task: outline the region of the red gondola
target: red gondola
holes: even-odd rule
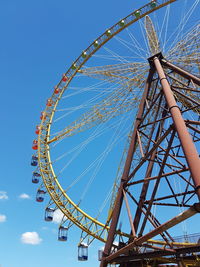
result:
[[[38,148],[38,141],[37,140],[33,140],[32,148],[33,150],[37,150]]]

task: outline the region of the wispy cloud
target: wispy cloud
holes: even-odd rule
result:
[[[6,215],[0,214],[0,223],[7,221],[6,220]]]
[[[19,195],[19,198],[22,199],[30,199],[31,198],[28,194],[24,193],[23,193]]]
[[[21,242],[25,244],[37,245],[41,243],[42,241],[42,239],[40,238],[38,233],[36,232],[26,232],[22,234],[21,237]]]
[[[8,198],[7,192],[3,191],[0,191],[0,200],[7,200]]]
[[[58,233],[58,229],[56,228],[57,229],[46,227],[45,227],[40,228],[44,231],[48,231],[52,233],[57,235]]]

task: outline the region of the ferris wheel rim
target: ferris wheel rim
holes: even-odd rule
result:
[[[85,212],[76,204],[72,200],[66,193],[63,189],[58,180],[53,169],[50,156],[49,145],[51,141],[49,138],[50,134],[51,126],[56,108],[60,99],[61,99],[64,92],[72,80],[76,75],[81,67],[90,59],[92,55],[98,51],[103,45],[119,33],[132,24],[136,22],[141,19],[147,15],[156,11],[157,10],[178,0],[161,0],[162,3],[153,8],[150,8],[150,3],[158,1],[152,1],[144,6],[135,10],[129,15],[118,21],[118,22],[108,29],[86,48],[74,62],[65,74],[68,79],[65,85],[62,89],[57,98],[57,100],[53,92],[52,97],[55,97],[55,101],[51,108],[47,107],[44,112],[48,115],[49,120],[48,122],[42,119],[41,124],[41,130],[38,136],[38,160],[39,166],[44,184],[51,198],[55,203],[57,208],[61,210],[64,215],[86,233],[103,242],[106,242],[106,239],[102,237],[102,233],[109,230],[109,226],[103,223],[102,223]],[[138,18],[134,17],[134,19],[128,23],[120,27],[119,24],[121,21],[125,21],[131,16],[135,16],[135,12],[145,9],[145,8],[149,8],[145,13],[141,14]],[[43,152],[48,156],[44,159],[48,161],[47,165],[48,164],[51,170],[52,177],[50,178],[49,173],[47,179],[47,173],[45,172],[45,168],[43,156]],[[91,220],[91,224],[86,223],[90,226],[88,227],[84,226],[82,222],[84,216],[86,220]],[[124,233],[119,231],[117,234],[121,236],[129,237],[131,234]],[[118,29],[110,35],[107,35],[107,31],[113,31],[114,27],[118,27]],[[65,207],[68,205],[74,206],[71,213]],[[98,228],[93,232],[89,229],[94,225]],[[65,197],[65,206],[61,200],[61,197]],[[81,214],[82,218],[79,220],[75,219]],[[83,53],[87,53],[87,57],[83,57]],[[99,42],[97,47],[95,47],[95,42]],[[81,213],[75,216],[75,211]],[[62,81],[62,80],[57,85],[58,88]],[[91,50],[90,54],[87,52]],[[98,41],[103,40],[101,43]],[[150,242],[154,242],[151,239]],[[56,194],[55,192],[60,192]]]

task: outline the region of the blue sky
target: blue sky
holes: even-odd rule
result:
[[[81,52],[85,48],[106,29],[147,1],[137,0],[133,1],[111,0],[94,1],[90,0],[82,1],[66,1],[62,0],[52,1],[37,0],[33,1],[17,0],[0,0],[0,53],[1,111],[1,164],[0,199],[0,267],[53,267],[98,266],[97,249],[103,245],[96,243],[92,244],[89,251],[89,261],[85,263],[77,262],[77,244],[79,240],[79,232],[75,227],[67,243],[57,242],[57,223],[44,223],[44,205],[35,202],[36,187],[31,182],[32,169],[30,165],[30,160],[32,153],[31,145],[34,138],[35,127],[39,121],[40,112],[44,108],[46,99],[50,96],[54,85],[59,81],[61,75]],[[33,233],[31,239],[34,244],[27,244],[27,232]]]

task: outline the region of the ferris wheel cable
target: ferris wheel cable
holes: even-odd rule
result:
[[[93,133],[93,135],[92,135],[86,140],[81,143],[78,147],[79,150],[77,151],[76,155],[78,155],[87,144],[92,141],[98,136],[104,133],[105,131],[105,127],[100,133],[98,132]],[[63,170],[67,168],[74,158],[73,156],[70,160],[69,162],[68,160],[68,164],[63,167],[65,168],[61,170]],[[115,127],[119,124],[117,123],[119,122],[115,123],[116,126]],[[110,130],[110,126],[109,129],[107,130]]]
[[[60,171],[58,175],[59,177],[62,173],[71,163],[81,152],[87,145],[89,142],[95,138],[96,131],[103,125],[99,124],[90,137],[83,142],[79,149],[75,154],[75,155],[71,157],[71,158],[67,163]]]
[[[109,191],[106,196],[104,200],[104,201],[99,209],[97,216],[98,219],[99,217],[102,213],[110,199],[111,199],[112,191],[112,186],[109,190]]]
[[[94,101],[95,101],[100,98],[102,98],[102,96],[106,93],[104,92],[100,93],[99,95],[97,95],[90,99],[86,101],[81,105],[78,107],[77,105],[77,109],[83,106],[89,105],[87,104]],[[54,120],[54,122],[56,122],[72,113],[73,112],[69,112],[61,116]],[[117,88],[116,86],[115,88]]]
[[[127,48],[129,49],[127,50],[129,50],[135,54],[139,56],[137,57],[140,57],[144,59],[146,58],[140,53],[136,53],[136,52],[133,48],[135,47],[132,48],[129,46],[127,41],[125,41],[121,38],[116,36],[117,37],[114,37],[117,41]]]
[[[100,56],[96,55],[91,56],[93,57],[103,59],[115,61],[116,61],[118,64],[119,60],[116,56],[107,55],[105,54]],[[125,61],[129,62],[133,59],[139,59],[135,57],[136,58],[134,58],[127,56],[122,56],[127,60]],[[124,65],[124,62],[123,63]]]
[[[106,131],[110,131],[116,128],[118,124],[118,121],[115,122],[110,125],[106,127],[105,127],[94,136],[94,138],[97,138],[101,136],[101,135],[106,133]],[[77,146],[70,150],[66,152],[55,160],[53,162],[59,161],[59,160],[68,155],[72,153],[81,147],[82,145],[85,141],[82,142],[77,145]],[[62,141],[61,139],[60,141]]]
[[[133,123],[129,132],[128,138],[125,144],[125,147],[121,157],[120,162],[118,166],[118,167],[115,180],[112,187],[112,192],[111,197],[110,204],[109,208],[106,222],[109,222],[111,218],[112,210],[113,210],[116,197],[117,191],[119,187],[120,180],[122,176],[124,166],[125,162],[125,159],[127,155],[128,150],[128,146],[130,143],[129,137],[131,136],[133,131],[134,125],[134,123]]]
[[[114,117],[118,114],[117,111],[120,113],[121,111],[122,113],[124,112],[122,108],[120,109],[121,102],[119,102],[118,108],[114,110],[110,110],[110,112],[108,108],[105,110],[108,111],[108,114],[113,116],[110,117]],[[67,131],[69,131],[69,127],[62,130],[62,131],[58,136],[54,137],[54,139],[49,141],[49,143],[52,143],[52,141],[55,141],[61,138],[65,138],[66,136]],[[88,114],[88,116],[87,113],[83,116],[85,120],[87,117],[87,120],[91,118],[94,118],[95,114],[92,113],[92,116],[91,113]],[[114,95],[109,98],[112,99],[113,99],[111,103],[112,103],[114,104],[115,101],[115,106],[116,106],[116,102],[115,95]],[[119,93],[119,95],[120,97],[124,95],[124,96],[127,95],[127,92]],[[99,108],[98,110],[99,105],[98,104],[94,110],[96,112],[100,112]],[[77,128],[77,121],[76,123],[76,130]],[[125,104],[125,108],[127,109],[127,107]],[[79,127],[83,124],[81,123]],[[108,116],[106,119],[108,120]],[[124,102],[123,100],[122,104]],[[124,107],[123,104],[122,107]],[[103,111],[102,108],[101,110]],[[89,126],[90,127],[93,125]],[[106,101],[108,101],[107,99]],[[116,92],[115,93],[116,95]],[[103,106],[104,108],[104,105]],[[105,118],[104,119],[105,121]]]
[[[84,129],[79,128],[81,129],[77,132],[79,132],[82,131],[86,129],[88,129],[94,126],[92,124],[90,127],[90,125]],[[124,112],[117,113],[118,110],[115,110],[116,115],[119,115],[120,113],[123,114]],[[104,119],[104,121],[100,121],[96,124],[103,123],[106,121]],[[67,136],[62,137],[64,138],[57,138],[57,140],[63,139]],[[70,135],[70,136],[76,134],[72,132]],[[107,114],[112,114],[110,113],[114,111],[111,110],[112,111]],[[116,116],[112,116],[111,118],[115,117]],[[126,113],[128,110],[127,108]],[[108,120],[108,118],[105,119]],[[84,126],[83,124],[82,126]],[[126,109],[126,106],[125,107]],[[81,127],[81,124],[80,125]]]
[[[162,26],[159,36],[159,40],[161,40],[161,35],[163,30],[165,30],[164,39],[163,41],[162,48],[162,49],[165,54],[165,49],[167,41],[167,30],[169,25],[170,9],[171,5],[168,5],[166,9],[166,10]],[[165,26],[165,29],[164,28]]]
[[[95,98],[95,100],[99,98],[101,98],[102,95],[107,94],[111,91],[103,90],[104,91],[100,92],[100,95],[95,96],[92,98],[88,100],[83,103],[85,106],[85,102],[86,104],[92,102]],[[101,85],[106,83],[105,82],[104,80],[102,83],[101,81]],[[93,91],[94,88],[99,88],[97,87],[93,87],[91,91]],[[100,90],[96,91],[99,92],[99,91]],[[80,92],[81,94],[81,89]],[[86,92],[88,91],[87,89]]]
[[[99,92],[99,90],[98,86],[101,85],[105,84],[107,82],[103,81],[100,81],[100,82],[94,85],[92,85],[89,87],[88,87],[91,91],[95,91],[93,90],[97,88],[97,92]],[[87,91],[87,87],[86,89],[80,88],[80,91],[77,93],[82,93],[86,91]],[[104,90],[109,92],[107,88],[105,86],[105,90],[104,88],[100,88],[101,90],[104,89]],[[64,96],[63,98],[70,97],[68,96]]]
[[[78,106],[74,107],[73,107],[62,109],[57,110],[59,109],[55,110],[57,111],[64,111],[72,109],[77,110],[84,107],[91,107],[92,103],[91,105],[90,102],[93,102],[105,95],[110,93],[114,91],[110,88],[109,89],[111,90],[103,91],[102,89],[102,91],[99,95],[92,98],[88,100],[82,104]],[[116,86],[115,87],[116,89]],[[99,93],[99,90],[98,91]]]
[[[66,191],[67,191],[72,187],[78,182],[79,182],[82,177],[89,171],[92,169],[90,168],[93,168],[96,163],[100,160],[102,156],[105,152],[103,152],[91,163],[90,164],[84,171],[85,172],[83,172],[74,180],[72,184],[67,187]],[[118,140],[121,141],[122,137]]]
[[[68,111],[69,112],[65,114],[68,115],[69,115],[75,111],[89,108],[93,107],[93,104],[82,104],[78,106],[74,106],[70,107],[57,110],[55,111],[60,112]]]
[[[162,20],[161,26],[159,25],[157,15],[156,17],[156,13],[153,14],[154,18],[154,23],[153,23],[156,29],[156,32],[158,35],[159,46],[162,47],[162,51],[164,55],[165,53],[165,48],[167,35],[167,31],[169,19],[170,11],[170,6],[172,5],[168,5],[166,8],[166,10],[163,17],[163,22]],[[164,35],[162,39],[162,37],[163,33]]]
[[[89,91],[94,92],[96,89],[96,92],[99,92],[100,88],[101,90],[105,90],[108,88],[104,87],[100,87],[99,89],[99,85],[103,86],[102,85],[106,83],[103,81],[101,81],[95,85],[91,85],[90,87],[82,88],[80,87],[68,88],[69,90],[72,89],[76,92],[74,92],[65,96],[63,96],[63,99],[65,99],[76,95],[85,93],[86,92],[91,92]]]
[[[177,54],[179,54],[179,58],[185,61],[186,61],[187,64],[192,64],[189,62],[187,63],[188,59],[193,59],[194,63],[196,62],[194,60],[199,58],[200,50],[198,53],[198,49],[196,52],[196,49],[195,44],[197,47],[198,43],[199,35],[199,30],[200,28],[198,23],[186,36],[185,35],[183,40],[182,40],[172,48],[168,56],[170,58],[177,58]],[[180,55],[182,54],[182,50],[189,47],[188,44],[188,42],[192,45],[190,50],[188,51],[187,55]]]
[[[141,45],[134,36],[132,32],[127,28],[126,29],[127,35],[128,35],[131,41],[131,42],[126,40],[123,38],[116,36],[113,38],[116,39],[118,41],[119,41],[124,45],[126,45],[131,52],[134,52],[134,54],[138,55],[138,57],[141,61],[142,56],[143,58],[142,52],[146,52],[146,51]],[[136,51],[132,49],[135,48],[138,50],[138,53],[135,52]]]
[[[179,66],[181,62],[183,66],[189,67],[190,70],[193,66],[194,71],[192,72],[196,73],[194,72],[198,73],[198,66],[199,62],[198,57],[199,59],[200,52],[195,54],[191,51],[188,50],[187,55],[183,56],[180,56],[180,52],[179,52],[175,50],[172,52],[176,53],[173,55],[172,53],[170,60],[176,61],[177,63],[175,64],[179,64]],[[184,49],[183,47],[180,47],[180,50],[185,50],[190,48],[188,48]],[[190,54],[188,54],[188,53],[192,53]],[[193,65],[190,64],[193,63]],[[194,69],[195,68],[197,69]],[[198,77],[198,74],[197,75]]]
[[[110,214],[113,208],[114,203],[117,189],[118,189],[119,185],[119,181],[122,175],[125,158],[125,154],[126,155],[128,150],[125,145],[125,148],[122,155],[119,166],[118,167],[116,177],[112,187],[111,188],[111,194],[112,192],[111,196],[110,209],[109,207],[108,217],[107,221],[109,221],[109,212]],[[126,145],[129,143],[127,140]],[[129,131],[132,132],[132,129]]]
[[[118,122],[115,124],[114,123],[115,128],[117,126]],[[105,128],[104,127],[103,132],[105,132]],[[115,125],[116,125],[116,126],[115,127]],[[109,128],[110,130],[110,127]],[[96,137],[96,136],[95,135],[95,137]]]
[[[58,133],[59,133],[59,132],[58,131]]]
[[[109,71],[113,73],[127,73],[131,71],[133,70],[131,69],[135,69],[139,71],[138,67],[139,68],[145,68],[147,64],[148,63],[138,62],[133,61],[131,62],[121,63],[105,65],[95,66],[83,68],[80,70],[78,71],[82,74],[90,76],[88,75],[91,73],[93,73],[98,72],[96,73],[103,71]]]
[[[92,84],[86,87],[86,90],[87,88],[90,92],[90,89],[93,90],[93,88],[99,88],[99,86],[104,85],[105,82],[103,81],[99,81],[94,84]],[[74,87],[71,86],[71,88],[78,88],[80,90],[84,89],[82,88],[84,87],[76,87],[78,86]],[[82,70],[86,69],[89,67],[85,68],[80,69]]]
[[[176,33],[175,36],[177,38],[174,38],[172,43],[171,46],[172,48],[172,45],[175,45],[175,42],[176,44],[178,39],[183,39],[183,36],[181,36],[183,33],[184,25],[183,27],[184,23],[185,18],[184,18],[186,10],[186,6],[187,0],[185,0],[182,6],[182,10],[181,19],[179,25],[177,27],[177,32],[174,33]]]
[[[118,122],[113,124],[114,127],[116,127],[118,125]],[[100,132],[101,135],[101,132],[104,133],[105,132],[105,126],[102,131]],[[96,138],[98,134],[99,135],[99,133],[97,133],[96,135],[94,135],[94,138]],[[109,125],[108,130],[110,130],[111,128]],[[112,127],[112,128],[114,128]]]
[[[115,58],[110,55],[109,56],[104,54],[99,54],[95,55],[95,53],[92,57],[104,59],[113,60],[117,60]],[[131,56],[122,56],[126,59],[127,58],[129,62],[133,61],[141,59],[139,58],[141,57]]]
[[[107,86],[107,81],[101,81],[101,86],[102,87],[96,86],[95,85],[90,89],[85,88],[77,87],[78,91],[79,89],[78,94],[81,94],[82,92],[82,88],[84,91],[83,93],[88,92],[95,92],[104,91],[109,93],[113,91],[112,87],[110,85],[110,88],[106,87],[105,86],[106,84]],[[71,94],[70,96],[66,96],[66,98],[71,97]],[[113,83],[112,86],[114,87]],[[104,86],[103,88],[102,85],[104,85]]]
[[[129,63],[129,61],[123,57],[119,55],[115,52],[114,52],[110,49],[106,47],[103,48],[109,53],[120,62],[124,64],[125,63]]]
[[[180,34],[182,34],[184,28],[189,19],[192,15],[196,7],[199,3],[199,0],[196,0],[185,15],[181,18],[181,20],[179,24],[171,35],[172,36],[169,36],[168,40],[173,40],[170,46],[169,45],[169,49],[170,51],[172,47],[177,43],[179,38],[180,38]]]
[[[111,88],[101,88],[99,89],[98,87],[93,87],[91,90],[91,92],[99,92],[100,89],[101,89],[102,92],[101,92],[99,96],[95,96],[95,98],[101,98],[101,96],[105,94],[105,95],[110,93],[113,92],[113,88],[115,87],[116,89],[116,85],[112,84],[113,85],[109,87]],[[81,93],[83,93],[84,90],[84,93],[87,91],[88,91],[90,90],[85,90],[83,89],[82,91],[80,88],[80,91],[75,93],[76,94],[73,94],[74,95]],[[83,106],[92,101],[92,99],[89,99],[89,100],[83,103],[82,106]],[[62,111],[65,109],[56,109],[56,111]],[[106,83],[105,81],[101,82],[105,84]],[[69,96],[66,97],[71,97],[72,95],[72,94]],[[96,91],[94,90],[95,88],[96,90]]]
[[[182,27],[180,32],[181,36],[181,40],[183,37],[183,30],[187,22],[195,9],[197,4],[199,3],[199,0],[196,0],[196,1],[188,12],[187,15],[184,11],[183,9],[184,14],[183,12],[182,16],[183,14],[183,19],[185,20],[182,20],[186,23],[182,23]],[[185,1],[185,3],[184,8],[186,12],[186,2],[188,1]],[[187,20],[184,19],[188,18],[187,19]]]
[[[139,51],[137,52],[142,52],[140,53],[145,52],[145,53],[147,52],[140,44],[134,36],[132,32],[127,28],[126,29],[126,30],[133,44],[132,45]],[[141,60],[141,57],[143,55],[139,53],[140,56],[139,57],[135,57]]]
[[[71,88],[71,90],[78,91],[87,90],[85,91],[89,90],[87,91],[93,90],[93,88],[99,88],[99,85],[100,87],[103,83],[104,85],[104,81],[101,81],[97,83],[93,85],[93,84],[90,86],[85,87],[83,88],[84,87],[72,86],[68,87],[69,91]],[[106,89],[104,86],[103,89]],[[68,96],[63,96],[66,97]],[[101,87],[100,88],[101,90]]]
[[[176,180],[174,176],[173,180],[174,184],[175,192],[184,192],[181,190],[180,179],[178,181],[179,181],[178,184],[178,188],[177,186],[177,178]],[[181,222],[181,226],[183,230],[186,230],[187,229],[186,222],[185,220]],[[179,209],[179,213],[181,213],[185,211],[185,208],[184,207],[179,205],[178,207]],[[170,157],[169,160],[170,164],[172,164],[172,160]],[[178,189],[179,186],[179,191]]]
[[[81,71],[83,75],[97,79],[102,79],[106,81],[107,81],[108,85],[112,83],[121,84],[122,86],[125,82],[130,81],[137,80],[137,73],[141,75],[141,71],[142,72],[146,71],[147,67],[147,64],[144,64],[134,63],[134,65],[127,64],[127,65],[128,66],[124,67],[126,64],[121,65],[117,64],[117,68],[113,65],[106,66],[104,67],[100,66],[96,67],[92,67]]]
[[[129,117],[127,116],[126,120],[124,122],[124,118],[121,119],[119,123],[117,128],[114,133],[110,139],[109,143],[104,151],[103,151],[101,159],[98,163],[98,164],[95,168],[93,173],[89,182],[85,188],[85,189],[81,197],[82,200],[86,194],[89,187],[91,185],[99,170],[106,158],[109,153],[114,146],[122,140],[123,137],[124,139],[124,134],[120,133],[125,129],[123,129],[125,125],[125,124]],[[127,132],[126,128],[125,130],[125,134]],[[123,126],[122,124],[123,121]],[[121,138],[120,136],[121,134]]]

